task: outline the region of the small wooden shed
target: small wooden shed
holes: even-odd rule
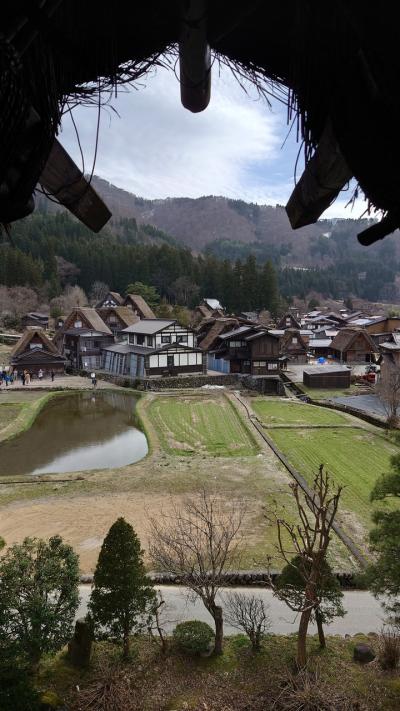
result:
[[[350,387],[351,377],[351,373],[350,369],[344,366],[336,365],[327,365],[323,366],[314,366],[303,370],[303,384],[307,387],[311,388],[332,389],[344,389]]]

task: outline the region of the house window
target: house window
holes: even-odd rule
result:
[[[231,348],[239,348],[244,346],[245,344],[245,342],[240,340],[234,341],[233,339],[229,344]]]
[[[171,343],[171,335],[162,335],[161,338],[161,343],[164,344]]]
[[[138,336],[137,334],[137,345],[144,345],[145,339],[144,335],[139,334]]]
[[[41,343],[32,343],[32,341],[29,345],[29,348],[32,349],[38,348],[41,349],[43,348],[43,344]]]
[[[297,337],[293,337],[291,340],[292,344],[296,344],[298,343],[298,339]]]
[[[286,325],[290,325],[290,318],[286,318]]]
[[[178,343],[187,343],[188,341],[188,336],[186,335],[178,335],[176,339]]]
[[[278,366],[278,364],[276,363],[268,363],[267,366],[268,370],[277,370]]]
[[[264,361],[254,361],[253,364],[254,367],[258,368],[262,368],[266,366],[266,362]]]
[[[110,315],[109,319],[109,323],[112,324],[116,324],[118,323],[117,319],[115,315]]]
[[[78,320],[74,322],[74,327],[77,328],[82,328],[82,321],[80,320]]]
[[[154,338],[152,336],[148,336],[147,339],[147,344],[149,347],[153,347],[154,345]]]

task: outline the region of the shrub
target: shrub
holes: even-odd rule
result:
[[[395,669],[398,667],[400,660],[400,635],[399,630],[395,627],[390,627],[388,628],[382,628],[379,640],[379,644],[378,659],[381,667],[386,670]]]
[[[39,697],[32,685],[31,679],[26,670],[22,668],[16,662],[15,666],[6,668],[2,667],[0,670],[0,709],[3,711],[39,711]]]
[[[174,642],[179,649],[187,654],[198,655],[204,654],[210,651],[214,641],[214,633],[212,629],[207,623],[196,620],[179,623],[174,630],[173,635]]]

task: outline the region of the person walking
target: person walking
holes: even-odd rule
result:
[[[40,368],[38,372],[38,377],[39,381],[42,381],[43,377],[43,370]]]
[[[25,371],[22,371],[21,377],[22,385],[25,386],[26,380],[26,376]]]
[[[92,372],[91,375],[91,380],[93,388],[95,388],[97,384],[97,380],[95,372]]]
[[[55,374],[53,370],[52,369],[50,374],[51,376],[51,381],[54,382]]]
[[[31,376],[30,377],[30,372],[26,370],[25,373],[25,384],[28,385],[30,384]]]

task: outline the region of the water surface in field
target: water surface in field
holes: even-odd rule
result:
[[[48,402],[39,414],[30,429],[11,440],[0,445],[0,475],[13,475],[73,472],[94,469],[103,469],[119,467],[136,462],[144,457],[148,450],[147,440],[143,432],[137,428],[135,420],[135,407],[137,399],[132,394],[114,391],[94,391],[56,396]]]

